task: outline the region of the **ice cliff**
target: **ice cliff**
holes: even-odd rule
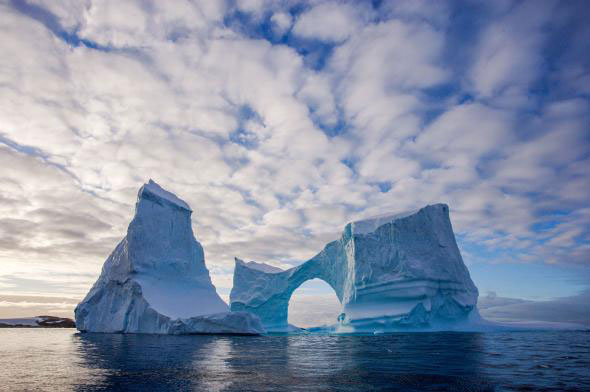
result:
[[[216,333],[256,334],[265,332],[258,317],[246,312],[229,312],[228,306],[218,295],[205,265],[203,249],[194,236],[191,224],[191,210],[189,205],[151,180],[139,190],[134,217],[129,225],[127,234],[107,259],[99,278],[85,298],[75,309],[76,326],[80,331],[89,332],[157,333],[164,334]]]
[[[458,249],[449,217],[449,207],[443,204],[428,205],[417,211],[374,218],[350,223],[346,225],[340,239],[327,244],[319,254],[299,266],[283,271],[261,263],[246,263],[236,258],[234,284],[230,297],[231,309],[235,311],[249,311],[259,316],[266,329],[272,331],[283,331],[288,329],[288,305],[292,292],[305,281],[316,278],[326,281],[334,290],[341,303],[341,313],[339,317],[339,330],[352,332],[361,331],[384,331],[420,328],[425,329],[458,329],[479,319],[476,306],[478,297],[478,290],[472,281]]]

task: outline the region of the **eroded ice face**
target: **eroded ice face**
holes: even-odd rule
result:
[[[256,263],[243,263],[237,259],[234,275],[234,285],[230,297],[232,309],[249,311],[258,315],[269,330],[282,330],[288,328],[287,322],[288,304],[291,293],[305,281],[317,278],[324,280],[333,288],[342,305],[342,314],[339,321],[361,331],[406,328],[454,327],[467,320],[476,307],[478,292],[460,255],[449,218],[448,206],[441,204],[427,206],[417,211],[384,215],[347,224],[340,240],[328,244],[318,255],[299,266],[282,272],[274,270],[267,272]]]
[[[262,333],[263,329],[257,317],[244,313],[229,313],[227,304],[218,296],[205,264],[203,249],[194,236],[191,223],[191,209],[187,203],[151,180],[139,190],[135,215],[128,228],[127,234],[106,261],[100,277],[86,297],[76,308],[76,323],[80,330],[99,332],[188,333]]]

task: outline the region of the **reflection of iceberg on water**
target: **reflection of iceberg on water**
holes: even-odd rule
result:
[[[259,316],[268,331],[288,331],[288,304],[292,293],[305,281],[316,278],[322,279],[332,287],[341,303],[341,312],[335,332],[380,332],[413,329],[469,329],[485,326],[477,311],[478,290],[472,281],[458,249],[449,217],[448,205],[436,204],[408,213],[382,216],[351,223],[346,226],[340,239],[327,244],[319,254],[299,266],[284,271],[261,263],[246,263],[236,258],[234,285],[230,297],[231,309],[235,311],[249,311]]]

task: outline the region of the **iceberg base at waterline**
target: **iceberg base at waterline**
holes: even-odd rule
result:
[[[142,289],[140,284],[130,279],[123,283],[112,281],[107,283],[98,289],[76,308],[76,328],[82,332],[125,333],[168,334],[174,335],[187,334],[223,334],[256,335],[263,333],[264,329],[261,324],[259,318],[248,312],[234,312],[224,311],[216,313],[199,315],[191,317],[169,317],[156,310],[150,305],[142,294]],[[162,291],[160,295],[167,295],[166,291]],[[198,297],[194,297],[193,301],[198,301]]]

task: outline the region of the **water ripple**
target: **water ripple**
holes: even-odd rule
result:
[[[375,391],[489,391],[590,390],[590,332],[440,333],[416,333],[368,336],[327,336],[323,335],[246,337],[79,334],[72,330],[2,329],[0,333],[0,390],[12,391],[31,390],[104,391],[108,390],[143,391],[356,391],[368,390]]]

